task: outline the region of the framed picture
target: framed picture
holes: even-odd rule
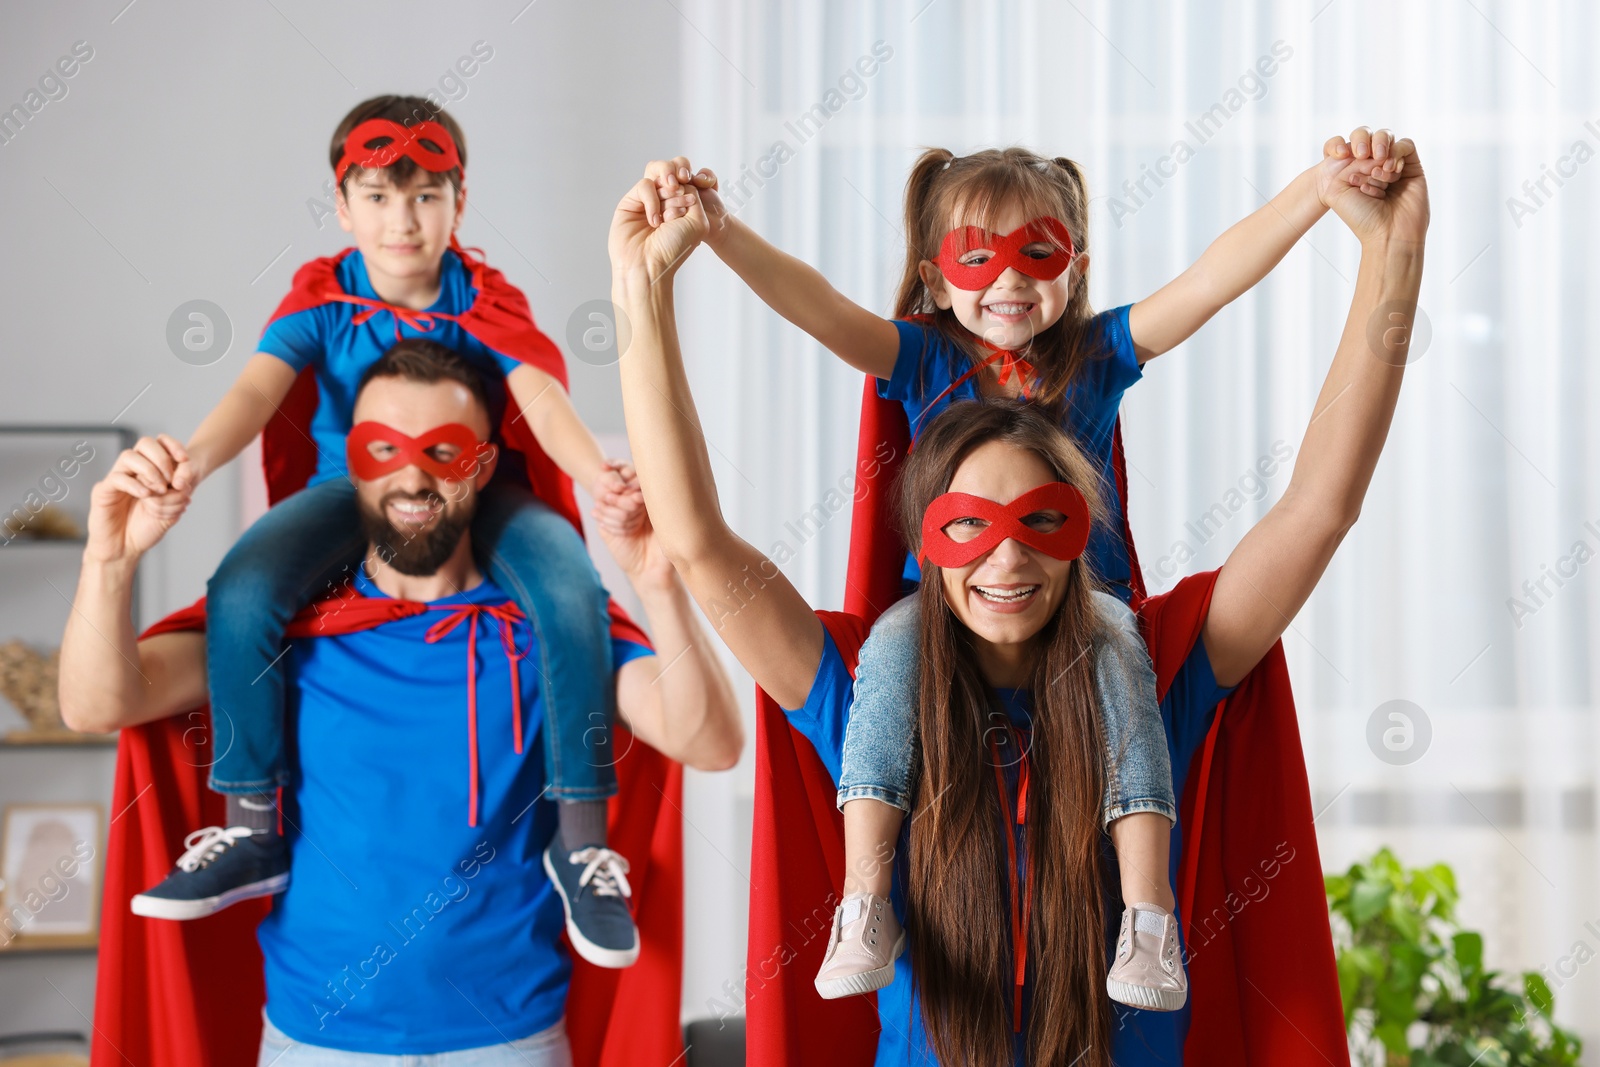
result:
[[[0,828],[0,949],[66,947],[85,947],[97,944],[100,895],[103,811],[97,804],[19,804],[6,807]]]

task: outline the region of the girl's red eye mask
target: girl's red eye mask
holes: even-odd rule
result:
[[[402,156],[408,157],[420,167],[432,173],[441,173],[462,166],[455,141],[442,124],[429,120],[409,126],[382,118],[364,121],[351,130],[345,139],[343,155],[336,169],[336,183],[340,183],[349,167],[356,166],[366,169],[379,169],[391,166]],[[366,147],[369,142],[380,138],[390,138],[390,143],[374,148]]]
[[[1062,482],[1053,482],[1034,488],[1006,505],[964,493],[946,493],[932,501],[924,513],[920,559],[945,569],[966,566],[1010,538],[1059,560],[1070,561],[1084,553],[1090,532],[1090,517],[1086,499],[1077,488]],[[989,524],[972,540],[955,540],[945,530],[955,521],[970,518],[982,519]],[[1023,520],[1037,512],[1057,510],[1065,517],[1059,529],[1046,532],[1029,527]]]
[[[954,229],[944,237],[936,262],[947,281],[962,290],[975,291],[987,288],[1009,267],[1036,279],[1053,280],[1066,270],[1076,254],[1071,234],[1065,225],[1055,217],[1045,216],[1033,220],[1006,235],[997,235],[975,225]],[[979,264],[962,264],[960,257],[976,250],[991,252],[990,258]],[[1050,245],[1051,253],[1042,259],[1023,254],[1025,247],[1040,243]]]
[[[416,439],[377,421],[365,421],[354,426],[347,438],[347,458],[349,469],[363,481],[374,481],[412,464],[441,480],[466,481],[474,479],[487,467],[492,468],[496,458],[494,446],[480,440],[475,432],[464,424],[454,423],[437,426]],[[440,444],[454,445],[460,453],[448,463],[435,459],[428,450]],[[372,455],[370,448],[375,442],[395,447],[395,454],[381,460]]]

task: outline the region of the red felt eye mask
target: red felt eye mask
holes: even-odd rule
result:
[[[962,227],[951,231],[943,238],[937,263],[945,278],[955,287],[969,291],[986,289],[1009,267],[1036,279],[1053,280],[1065,271],[1075,255],[1075,247],[1067,227],[1055,217],[1044,216],[1033,220],[1006,235],[998,235],[977,226]],[[1051,245],[1051,253],[1042,259],[1023,254],[1022,249],[1037,242]],[[982,249],[993,254],[980,264],[962,264],[959,257],[969,252]]]
[[[440,425],[414,439],[377,421],[366,421],[354,426],[347,438],[347,464],[355,476],[365,481],[373,481],[412,464],[441,480],[460,481],[473,480],[487,467],[492,467],[496,456],[493,447],[481,441],[473,430],[460,423]],[[428,450],[439,444],[453,445],[461,451],[450,463],[441,462],[428,454]],[[378,441],[396,447],[396,454],[381,460],[373,456],[369,446]]]
[[[947,569],[967,565],[1010,538],[1062,561],[1074,560],[1085,551],[1090,531],[1090,518],[1086,499],[1078,489],[1063,482],[1053,482],[1037,487],[1005,505],[984,498],[962,493],[945,493],[931,502],[925,512],[922,527],[921,560]],[[971,540],[957,541],[944,531],[953,521],[976,517],[990,524]],[[1048,533],[1036,530],[1021,520],[1042,510],[1059,510],[1065,517],[1061,527]]]
[[[424,121],[409,127],[388,119],[371,119],[357,125],[345,138],[343,155],[336,169],[336,183],[341,182],[347,169],[352,165],[367,169],[377,169],[391,166],[402,156],[408,157],[420,167],[432,173],[444,172],[461,166],[457,146],[444,126],[432,121]],[[384,137],[392,139],[390,143],[377,148],[366,148],[367,142]]]

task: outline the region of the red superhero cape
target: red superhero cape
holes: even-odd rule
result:
[[[471,273],[476,296],[472,307],[454,319],[469,334],[495,352],[540,368],[568,388],[564,359],[555,344],[535,326],[525,296],[499,272],[452,243]],[[303,370],[263,433],[263,458],[271,504],[304,487],[315,471],[318,459],[309,430],[319,400],[313,368]],[[508,405],[500,427],[501,440],[525,460],[532,490],[583,532],[570,480],[538,445],[525,419],[519,418],[515,405]],[[291,314],[333,302],[359,302],[341,289],[337,275],[338,264],[355,249],[347,249],[334,256],[315,259],[297,269],[291,288],[267,324]],[[397,309],[424,328],[432,328],[433,314]],[[364,305],[387,307],[372,300]]]
[[[224,799],[206,787],[208,709],[203,705],[192,712],[121,731],[106,862],[92,1057],[97,1067],[231,1067],[256,1063],[265,990],[255,928],[269,908],[269,900],[246,901],[207,919],[180,923],[132,916],[130,897],[159,882],[172,867],[187,831],[224,822]],[[586,1067],[626,1067],[637,1063],[669,1064],[681,1057],[682,879],[681,767],[643,744],[632,746],[619,725],[618,749],[634,753],[618,765],[620,793],[609,802],[609,835],[614,847],[630,860],[642,949],[639,961],[626,971],[598,969],[575,957],[565,1017],[576,1064]],[[291,623],[290,636],[355,632],[424,610],[416,603],[367,597],[347,589],[343,597],[312,604]],[[204,599],[154,624],[143,636],[204,629]],[[647,637],[613,604],[611,634],[648,645]]]
[[[1192,1023],[1185,1046],[1186,1063],[1271,1066],[1325,1062],[1347,1067],[1349,1058],[1303,753],[1281,645],[1277,645],[1220,706],[1208,737],[1193,760],[1180,810],[1184,844],[1178,898],[1190,960]],[[832,779],[814,749],[788,722],[778,705],[758,690],[755,805],[746,1011],[748,1063],[800,1067],[825,1061],[850,1067],[872,1063],[879,1025],[873,996],[822,1001],[811,984],[827,945],[814,913],[843,882],[843,832]],[[892,533],[890,493],[910,438],[901,406],[880,399],[867,379],[859,439],[861,482],[853,515],[845,613],[820,613],[851,672],[872,620],[899,597],[904,547]],[[1141,628],[1149,645],[1162,697],[1200,636],[1217,572],[1188,577],[1169,593],[1146,600],[1136,557],[1124,523]],[[1114,445],[1115,474],[1125,503],[1128,490],[1119,428]]]

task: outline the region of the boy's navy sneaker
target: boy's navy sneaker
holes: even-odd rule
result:
[[[159,885],[132,898],[131,909],[134,914],[158,919],[187,920],[208,916],[242,900],[275,894],[286,888],[289,882],[290,852],[284,837],[237,826],[228,828],[213,826],[190,833],[185,840],[186,849],[171,873]]]
[[[565,909],[567,933],[574,949],[582,958],[597,966],[618,969],[632,965],[639,956],[639,938],[628,903],[632,891],[625,875],[630,866],[622,856],[604,846],[591,846],[569,851],[565,850],[559,830],[543,854],[544,869],[561,898]]]

